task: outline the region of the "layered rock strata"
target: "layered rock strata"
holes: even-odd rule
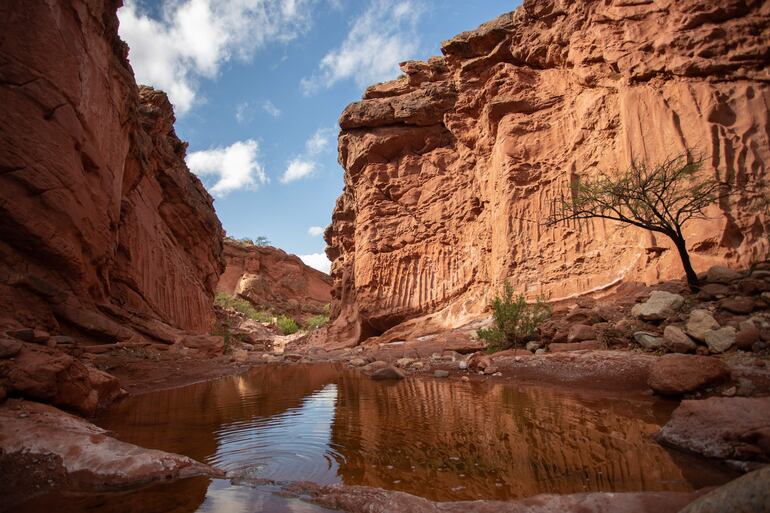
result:
[[[770,5],[758,0],[697,2],[693,0],[597,1],[526,0],[521,8],[441,44],[443,57],[402,63],[403,77],[367,88],[363,100],[349,105],[340,118],[339,159],[345,170],[345,185],[325,236],[332,265],[334,322],[329,339],[346,346],[387,332],[391,339],[460,325],[480,314],[505,278],[530,297],[542,294],[553,300],[599,291],[624,281],[654,282],[683,276],[677,253],[666,239],[639,229],[602,221],[577,221],[546,228],[543,222],[580,179],[625,168],[633,161],[653,165],[689,149],[705,159],[701,171],[726,184],[732,193],[708,208],[708,219],[691,221],[684,231],[697,271],[723,262],[744,266],[768,255],[768,210],[762,183],[770,157],[769,68]]]
[[[298,318],[326,312],[331,301],[331,278],[324,273],[305,265],[299,257],[269,246],[260,246],[227,239],[224,244],[224,256],[226,267],[218,282],[217,292],[244,298],[254,305],[256,309],[272,311],[277,314],[285,314]]]
[[[11,0],[0,5],[0,245],[0,328],[35,327],[95,342],[178,341],[184,332],[207,333],[212,321],[212,298],[221,269],[222,231],[210,198],[197,178],[189,172],[184,161],[186,146],[175,134],[173,109],[164,93],[136,85],[127,57],[128,48],[117,35],[119,0],[32,1]]]

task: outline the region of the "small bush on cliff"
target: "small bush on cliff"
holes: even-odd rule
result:
[[[632,225],[664,235],[674,243],[683,266],[689,287],[693,290],[698,290],[699,280],[691,264],[682,227],[692,218],[706,218],[705,209],[725,195],[721,194],[722,185],[713,177],[699,172],[703,160],[693,158],[689,151],[651,167],[641,163],[633,163],[628,170],[573,182],[570,200],[562,200],[545,225],[581,219],[606,219]]]
[[[320,314],[312,317],[307,321],[306,326],[308,330],[313,330],[321,327],[327,324],[330,320],[329,315],[324,314]]]
[[[495,325],[490,328],[479,329],[477,333],[479,337],[487,342],[489,351],[493,352],[523,345],[535,332],[538,326],[548,318],[551,313],[550,306],[541,299],[532,304],[527,303],[522,293],[515,297],[513,288],[507,280],[504,284],[501,296],[496,296],[491,304]]]
[[[277,326],[283,335],[289,335],[295,333],[299,331],[299,327],[297,323],[291,318],[287,316],[283,315],[277,318]]]

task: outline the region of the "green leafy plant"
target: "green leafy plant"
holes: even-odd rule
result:
[[[216,322],[213,327],[210,334],[216,336],[223,336],[223,354],[229,354],[232,350],[231,339],[231,335],[229,327],[225,324]]]
[[[494,298],[491,305],[493,312],[494,326],[489,328],[482,328],[477,331],[478,337],[487,342],[489,351],[493,352],[515,347],[520,347],[533,335],[540,324],[550,317],[551,311],[550,307],[541,297],[534,303],[527,303],[523,294],[514,296],[514,289],[506,279],[503,288],[502,294]]]
[[[251,303],[244,299],[231,296],[225,293],[218,293],[215,298],[215,304],[223,308],[229,308],[241,313],[253,320],[259,322],[272,323],[274,316],[269,312],[261,311],[257,311]]]
[[[228,236],[225,236],[225,240],[228,241],[247,245],[256,246],[268,246],[272,243],[267,237],[263,236],[258,236],[254,238],[245,237],[240,239]]]
[[[319,328],[327,324],[330,319],[328,315],[324,314],[320,314],[312,317],[306,322],[306,329],[313,330]]]
[[[295,333],[299,331],[299,327],[297,323],[291,318],[287,316],[283,315],[278,318],[276,323],[278,328],[283,335],[289,335]]]

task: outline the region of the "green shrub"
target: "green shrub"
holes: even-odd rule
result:
[[[295,333],[299,331],[299,327],[297,323],[291,318],[287,316],[283,315],[277,318],[277,326],[280,331],[283,335],[289,335]]]
[[[307,329],[311,330],[319,328],[327,324],[330,320],[329,315],[324,314],[320,314],[312,317],[307,321],[306,326]]]
[[[550,306],[540,298],[533,304],[528,304],[522,293],[514,297],[513,288],[506,279],[501,296],[496,296],[492,303],[493,316],[495,325],[490,328],[482,328],[477,331],[477,335],[488,343],[488,351],[493,352],[524,345],[528,338],[534,334],[538,326],[550,316],[551,312]]]
[[[218,293],[215,298],[215,304],[223,308],[229,308],[241,313],[254,321],[261,322],[272,323],[274,316],[269,312],[257,311],[251,303],[244,299],[231,296],[225,293]]]
[[[231,342],[231,334],[229,328],[226,324],[219,323],[215,323],[214,327],[213,325],[210,335],[222,336],[224,341],[223,346],[223,353],[228,354],[232,351]]]

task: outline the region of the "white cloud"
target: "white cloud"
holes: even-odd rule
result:
[[[277,107],[269,100],[268,100],[263,103],[262,108],[266,112],[274,118],[278,118],[283,112]]]
[[[313,237],[321,236],[324,232],[324,228],[319,226],[312,226],[308,228],[308,234]]]
[[[425,9],[420,0],[404,0],[397,2],[386,0],[373,0],[361,16],[353,20],[350,31],[340,47],[326,54],[320,62],[318,71],[312,76],[301,81],[301,88],[305,94],[310,94],[322,88],[329,88],[340,81],[352,78],[358,86],[363,87],[372,83],[394,78],[399,74],[398,63],[414,56],[419,49],[419,39],[416,26]]]
[[[312,254],[304,255],[299,255],[299,258],[307,265],[328,274],[330,273],[331,262],[328,259],[324,253],[316,253]]]
[[[259,150],[258,142],[252,140],[234,142],[231,146],[193,152],[187,156],[187,164],[191,171],[202,178],[214,177],[216,181],[208,190],[215,196],[222,197],[233,191],[241,189],[254,189],[268,181],[263,167],[258,160]]]
[[[336,132],[336,128],[320,128],[307,140],[305,145],[306,153],[310,155],[317,155],[323,152],[329,147]]]
[[[247,121],[251,118],[251,107],[249,102],[242,102],[236,106],[236,111],[235,115],[236,119],[239,123],[243,123]]]
[[[336,131],[336,128],[320,128],[306,141],[304,152],[290,161],[280,180],[284,184],[312,176],[315,171],[320,167],[316,159],[321,154],[329,149]]]
[[[280,181],[285,184],[291,182],[310,176],[316,168],[316,164],[314,161],[301,158],[295,158],[289,162],[287,168],[281,178]]]
[[[179,115],[188,111],[197,102],[197,81],[203,77],[211,79],[216,77],[222,64],[233,58],[248,61],[256,50],[271,42],[287,42],[306,32],[312,21],[311,7],[319,0],[178,0],[165,2],[158,20],[149,16],[136,0],[127,0],[125,6],[119,10],[120,34],[130,47],[129,57],[138,82],[160,88],[167,92]]]

